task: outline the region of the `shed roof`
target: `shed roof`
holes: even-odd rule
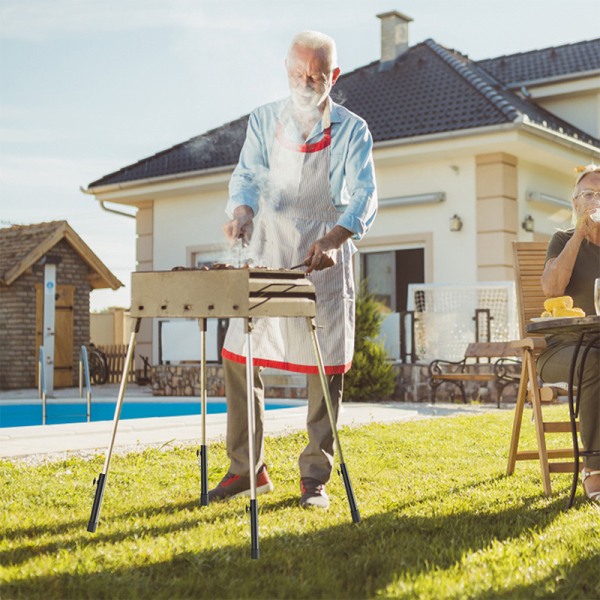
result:
[[[66,221],[55,221],[29,225],[17,225],[0,229],[0,285],[10,286],[13,282],[51,250],[57,243],[64,239],[90,268],[92,275],[89,280],[93,289],[108,288],[115,290],[123,285],[75,232]]]
[[[558,117],[527,98],[523,98],[513,91],[510,84],[522,77],[533,79],[595,70],[600,72],[600,39],[475,62],[464,55],[429,39],[410,48],[384,69],[378,60],[341,76],[332,92],[332,98],[367,120],[375,142],[397,140],[437,133],[458,131],[523,121],[533,122],[548,130],[600,148],[600,140]],[[88,185],[92,189],[107,185],[176,175],[232,166],[237,162],[244,139],[248,116],[238,119],[105,176]]]

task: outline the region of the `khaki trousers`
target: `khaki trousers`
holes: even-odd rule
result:
[[[600,450],[600,348],[592,346],[586,359],[581,388],[578,392],[580,409],[580,433],[584,450]],[[572,355],[575,348],[575,344],[561,344],[547,347],[540,355],[538,359],[538,371],[542,380],[547,383],[564,382],[568,381]],[[583,457],[583,465],[590,470],[600,470],[600,456]],[[578,356],[578,361],[575,381],[577,385],[577,374],[582,354],[581,351]]]
[[[309,441],[299,458],[300,476],[313,478],[323,483],[329,482],[333,467],[334,441],[319,375],[308,375],[308,403],[307,430]],[[237,475],[249,475],[249,465],[246,378],[246,365],[225,359],[223,360],[227,405],[227,453],[231,463],[229,471]],[[260,374],[263,367],[255,367],[253,384],[256,422],[255,439],[256,466],[257,470],[264,461],[263,423],[264,419],[264,385]],[[343,393],[343,375],[327,376],[336,424]]]

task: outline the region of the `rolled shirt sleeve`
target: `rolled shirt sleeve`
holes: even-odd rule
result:
[[[356,123],[347,141],[347,152],[345,161],[339,165],[332,164],[333,174],[337,177],[332,177],[332,190],[336,207],[341,213],[337,224],[352,232],[354,239],[359,240],[367,233],[375,218],[377,211],[377,199],[375,173],[372,152],[373,143],[371,135],[365,122],[361,120]],[[339,193],[335,193],[334,182],[338,182]],[[342,172],[335,174],[336,168]]]

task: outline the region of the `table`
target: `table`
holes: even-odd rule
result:
[[[581,389],[580,379],[583,366],[587,358],[590,348],[600,341],[600,316],[593,315],[584,317],[566,318],[545,318],[527,325],[527,332],[533,334],[555,335],[576,334],[577,337],[569,371],[568,391],[569,411],[574,453],[574,467],[573,480],[567,508],[572,506],[574,499],[579,475],[578,468],[580,456],[600,455],[600,449],[580,451],[577,434],[577,426],[576,422],[579,412],[578,400],[574,400],[574,391],[575,373],[578,358],[581,352],[581,361],[578,376],[578,389]]]

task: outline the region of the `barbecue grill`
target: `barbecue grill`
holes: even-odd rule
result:
[[[255,464],[254,434],[255,428],[252,364],[252,319],[277,317],[306,318],[307,332],[311,336],[324,396],[340,464],[340,470],[347,494],[353,522],[360,522],[360,516],[341,449],[314,319],[316,312],[316,299],[315,288],[303,271],[282,269],[250,268],[217,268],[213,269],[179,269],[171,271],[137,272],[132,274],[132,300],[130,314],[136,319],[131,333],[116,405],[111,438],[109,442],[102,472],[95,481],[96,490],[87,531],[96,532],[111,457],[136,339],[142,319],[158,317],[198,319],[201,336],[201,374],[202,440],[198,454],[201,478],[200,505],[208,506],[208,457],[206,439],[206,319],[211,318],[244,318],[247,339],[246,374],[247,385],[249,464]],[[258,510],[256,496],[256,472],[250,468],[250,498],[251,558],[259,558],[258,535]]]
[[[314,286],[302,271],[240,268],[225,268],[216,270],[183,270],[159,272],[137,272],[132,274],[132,297],[131,316],[141,318],[145,317],[196,318],[314,317],[316,313],[315,304],[316,299]]]

